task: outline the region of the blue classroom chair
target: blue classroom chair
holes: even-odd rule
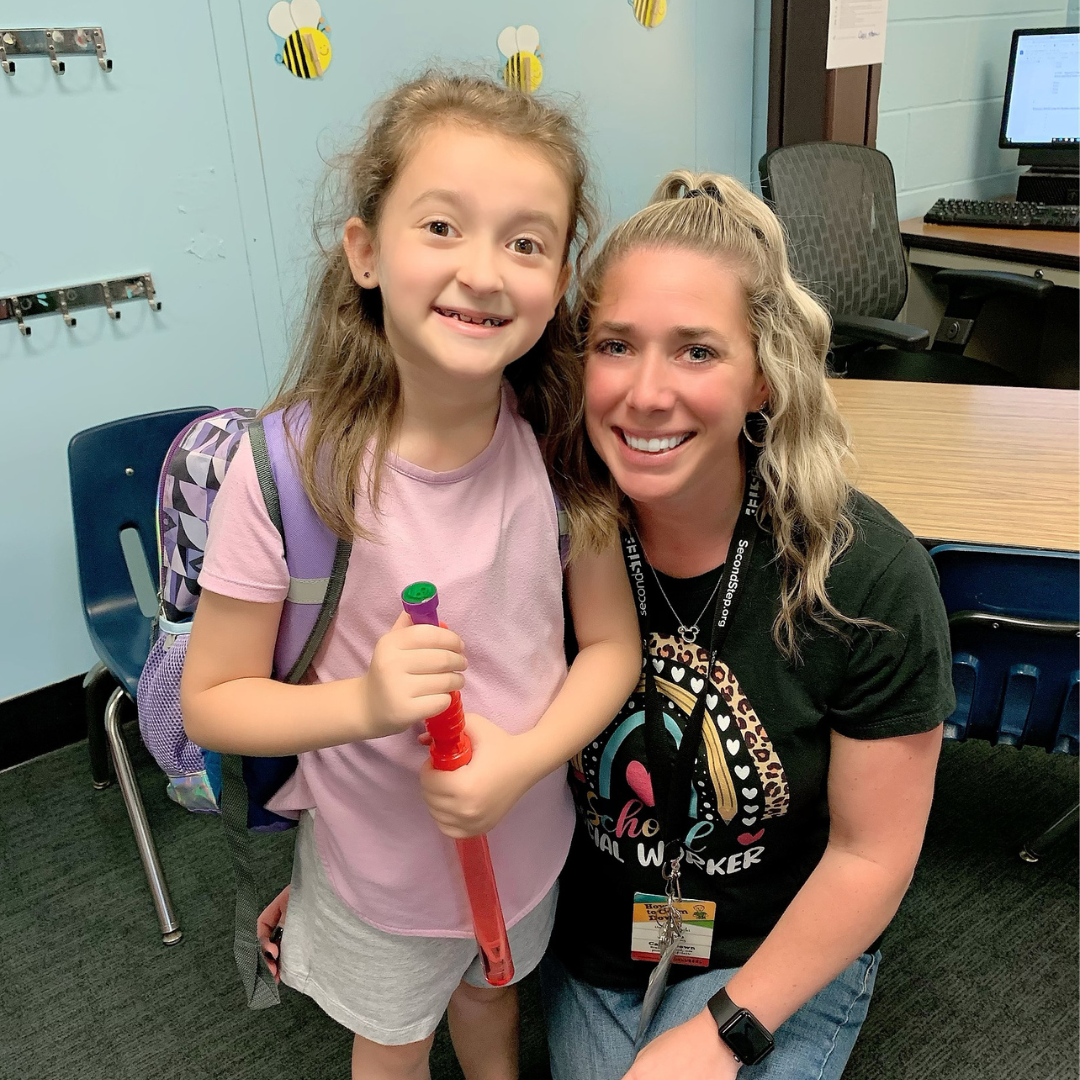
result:
[[[941,544],[930,550],[941,579],[941,590],[949,616],[957,708],[945,724],[945,737],[958,740],[974,737],[1012,746],[1036,745],[1050,752],[1077,755],[1080,736],[1078,637],[1080,633],[1080,554],[1074,553],[963,544]],[[1074,804],[1019,852],[1026,861],[1037,861],[1043,848],[1077,820],[1079,804]]]
[[[91,765],[95,789],[109,786],[108,759],[110,752],[150,888],[165,945],[182,940],[120,725],[124,708],[133,706],[139,677],[149,649],[152,621],[156,613],[158,587],[156,501],[160,469],[175,437],[191,420],[213,410],[208,406],[153,413],[119,420],[82,431],[72,438],[67,451],[81,597],[87,628],[99,660],[84,680]]]

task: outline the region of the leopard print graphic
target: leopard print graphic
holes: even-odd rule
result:
[[[723,663],[718,661],[714,670],[712,682],[720,691],[739,727],[742,738],[756,769],[764,797],[762,819],[781,817],[787,813],[790,803],[790,788],[788,778],[763,724],[757,716],[734,676]],[[704,675],[708,665],[708,651],[697,644],[692,645],[674,636],[661,636],[654,633],[650,635],[650,653],[686,667]],[[639,689],[644,686],[643,676]]]
[[[763,819],[779,817],[787,813],[790,802],[790,789],[787,776],[766,731],[732,673],[718,660],[713,673],[713,681],[720,689],[740,729],[744,741],[756,767],[764,797],[764,808]]]

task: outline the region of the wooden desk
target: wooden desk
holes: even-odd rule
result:
[[[1037,371],[1034,381],[1047,387],[1077,388],[1077,327],[1080,320],[1080,234],[1073,232],[1038,231],[926,225],[920,217],[900,222],[909,268],[908,296],[899,320],[936,332],[944,313],[946,289],[933,283],[934,274],[940,269],[1001,271],[1037,277],[1057,285],[1035,326],[1031,306],[1009,297],[998,297],[984,309],[976,323],[975,334],[965,350],[967,354],[1027,376]]]
[[[1080,549],[1080,395],[1077,391],[858,380],[830,380],[830,386],[853,436],[856,465],[850,471],[852,482],[881,503],[920,538],[1071,550]]]
[[[1072,232],[949,226],[926,224],[921,217],[906,220],[900,223],[901,234],[913,260],[940,267],[954,264],[939,261],[941,252],[977,260],[981,266],[986,260],[1007,262],[1022,272],[1032,273],[1031,268],[1072,271],[1072,277],[1059,282],[1048,275],[1049,280],[1077,287],[1076,275],[1080,268],[1080,233]],[[930,251],[939,253],[937,260],[922,254]]]

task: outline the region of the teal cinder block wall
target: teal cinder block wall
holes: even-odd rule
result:
[[[891,158],[896,176],[900,219],[921,215],[939,198],[988,198],[1016,190],[1017,151],[1002,151],[997,146],[1012,31],[1017,28],[1077,25],[1077,0],[924,0],[893,0],[889,7],[885,56],[880,89],[877,146]]]
[[[29,338],[0,323],[0,379],[5,407],[0,428],[0,549],[4,570],[0,649],[0,700],[79,674],[94,662],[79,603],[66,464],[66,443],[76,431],[120,417],[190,404],[259,405],[280,376],[309,252],[312,197],[326,156],[349,140],[371,100],[396,80],[430,62],[464,63],[496,75],[502,63],[495,41],[504,26],[531,23],[540,30],[545,89],[579,105],[610,221],[639,209],[664,171],[681,165],[718,170],[750,182],[764,145],[769,0],[672,0],[665,23],[650,31],[637,24],[627,0],[476,0],[452,5],[435,0],[324,0],[334,58],[323,80],[297,80],[275,61],[277,43],[265,20],[272,0],[205,0],[199,3],[134,5],[117,0],[5,0],[4,27],[102,25],[114,70],[106,75],[91,57],[72,57],[59,77],[43,57],[18,57],[15,76],[0,78],[0,113],[4,118],[4,228],[0,230],[0,296],[151,271],[164,309],[155,314],[145,304],[125,303],[118,323],[99,309],[82,312],[71,330],[56,316],[36,320]]]

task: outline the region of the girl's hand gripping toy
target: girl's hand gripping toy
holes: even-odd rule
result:
[[[514,976],[514,968],[486,836],[480,835],[455,841],[461,865],[486,981],[493,986],[506,986]],[[465,730],[464,715],[459,692],[452,691],[450,707],[425,721],[431,739],[430,752],[433,768],[443,771],[455,770],[471,761],[471,745]],[[437,613],[438,598],[435,586],[427,582],[415,582],[402,592],[402,606],[415,623],[439,625]]]

